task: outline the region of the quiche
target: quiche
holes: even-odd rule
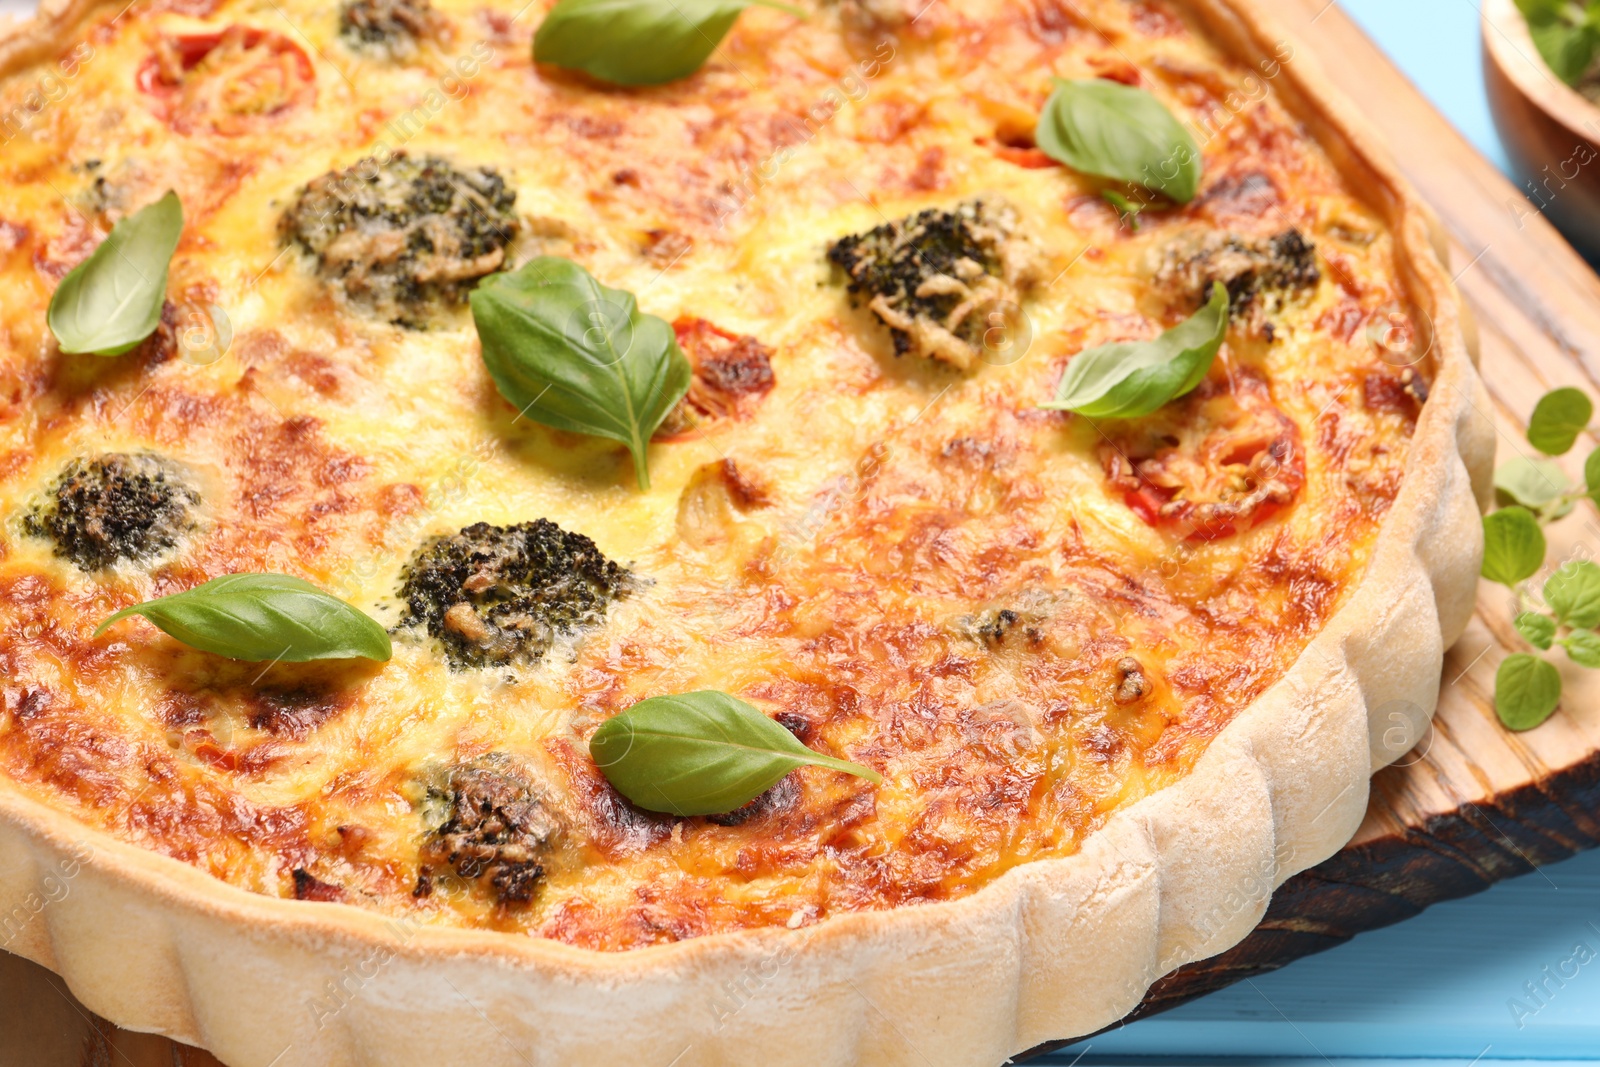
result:
[[[1248,0],[800,0],[798,8],[683,3],[716,50],[684,76],[633,88],[534,55],[547,0],[83,0],[50,6],[0,45],[0,944],[56,969],[95,1012],[209,1047],[228,1063],[612,1063],[986,1063],[1115,1022],[1163,972],[1231,945],[1253,927],[1277,883],[1334,852],[1360,821],[1369,775],[1420,737],[1474,596],[1492,431],[1428,215],[1298,49]],[[516,281],[552,262],[631,302],[627,344],[667,359],[630,443],[561,419],[508,384],[488,304],[525,298]],[[683,816],[623,794],[596,756],[598,730],[652,697],[724,693],[815,760],[719,810]],[[390,658],[229,657],[117,611],[240,573],[302,579],[380,626]],[[1131,186],[1065,163],[1040,125],[1057,89],[1087,83],[1137,91],[1193,139],[1195,189],[1131,203]],[[115,356],[67,350],[56,312],[87,261],[129,255],[106,237],[171,192],[182,205],[181,230],[142,338]],[[1089,360],[1180,349],[1194,372],[1145,408],[1103,414],[1055,400]],[[569,341],[616,328],[603,301],[548,329]],[[1209,348],[1172,340],[1209,320]]]

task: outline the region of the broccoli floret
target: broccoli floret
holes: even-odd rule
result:
[[[1261,326],[1267,316],[1278,312],[1285,304],[1315,287],[1321,279],[1314,248],[1298,230],[1292,228],[1268,237],[1251,238],[1229,233],[1184,233],[1160,249],[1152,272],[1155,285],[1173,305],[1186,312],[1198,309],[1208,298],[1213,282],[1222,282],[1229,292],[1232,318],[1238,322]]]
[[[181,481],[177,471],[159,457],[147,454],[109,453],[89,459],[74,459],[61,473],[49,499],[24,518],[24,528],[30,535],[47,537],[55,542],[54,554],[69,559],[85,571],[104,568],[120,560],[143,559],[176,545],[181,534],[193,527],[192,509],[201,501],[198,492]]]
[[[425,869],[418,883],[419,895],[432,891],[428,867],[447,867],[464,879],[486,885],[501,904],[523,904],[532,900],[545,870],[541,859],[560,826],[536,796],[529,782],[510,768],[508,759],[492,757],[450,769],[443,782],[428,789],[426,807],[437,824],[430,830],[419,854]]]
[[[441,19],[428,0],[345,0],[340,7],[339,25],[341,36],[351,48],[361,51],[374,52],[401,59],[415,55],[419,42],[440,33]]]
[[[540,660],[558,635],[577,633],[600,624],[610,603],[629,594],[636,582],[630,571],[607,559],[589,537],[565,531],[546,519],[507,527],[479,523],[424,545],[406,568],[400,593],[408,608],[407,622],[419,622],[443,644],[451,666],[457,669]]]
[[[415,160],[400,151],[381,164],[371,158],[311,181],[279,221],[280,235],[316,257],[316,273],[346,299],[390,322],[413,328],[425,327],[445,308],[459,306],[479,279],[499,269],[519,225],[513,210],[515,193],[493,168],[458,169],[434,155]]]
[[[852,299],[866,298],[868,308],[889,328],[897,356],[910,352],[965,368],[982,355],[986,333],[992,329],[995,309],[1017,305],[1021,292],[1039,281],[1040,257],[1031,242],[1021,234],[1016,212],[1004,202],[975,200],[959,204],[952,210],[931,209],[837,241],[828,251],[828,258],[845,271]]]

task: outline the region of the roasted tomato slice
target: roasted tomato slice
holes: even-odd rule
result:
[[[1292,502],[1304,483],[1304,460],[1297,427],[1272,401],[1266,382],[1255,371],[1235,369],[1231,382],[1210,377],[1194,393],[1147,419],[1128,424],[1101,446],[1101,458],[1109,482],[1122,492],[1125,503],[1146,522],[1192,540],[1217,540],[1261,524]]]
[[[151,97],[158,112],[176,132],[186,135],[207,132],[230,136],[254,132],[289,111],[315,101],[315,73],[309,58],[296,44],[281,35],[252,27],[235,25],[218,32],[163,36],[137,72],[137,86]]]

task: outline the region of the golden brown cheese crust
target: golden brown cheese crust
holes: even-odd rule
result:
[[[1427,371],[1407,346],[1411,322],[1389,235],[1270,94],[1274,71],[1240,69],[1200,38],[1176,4],[992,0],[901,12],[895,2],[820,5],[806,22],[751,8],[705,71],[672,87],[620,92],[528,60],[543,3],[438,3],[438,33],[405,59],[347,45],[328,6],[169,0],[96,15],[58,58],[0,83],[0,509],[0,774],[95,826],[251,889],[611,949],[966,895],[1020,862],[1073,852],[1112,812],[1181,777],[1213,735],[1280,676],[1352,588],[1401,477]],[[464,313],[422,332],[389,324],[340,298],[278,234],[278,218],[308,182],[384,149],[497,169],[516,192],[515,263],[541,252],[572,256],[677,327],[695,361],[766,361],[698,384],[690,405],[651,449],[653,491],[640,493],[618,448],[523,421],[493,390]],[[402,627],[390,664],[250,665],[196,653],[138,621],[94,639],[95,623],[119,607],[236,570],[303,574],[394,625],[403,564],[431,536],[542,518],[586,535],[644,581],[597,629],[520,669],[451,671],[436,641]],[[965,372],[904,356],[866,308],[853,308],[825,253],[837,238],[976,197],[1002,197],[1051,259],[1022,328]],[[757,703],[817,749],[874,766],[884,785],[805,769],[732,818],[679,820],[634,810],[605,783],[586,754],[593,728],[638,698],[717,688]],[[1237,320],[1210,379],[1193,395],[1140,424],[1101,423],[1038,409],[1072,354],[1106,341],[1151,337],[1195,309],[1170,251],[1218,233],[1254,248],[1292,230],[1315,247],[1315,280]],[[1053,75],[1112,77],[1151,88],[1197,131],[1207,176],[1195,203],[1124,226],[1090,180],[1048,162],[1027,140]],[[111,224],[173,187],[188,220],[173,267],[166,326],[140,350],[117,360],[59,354],[44,327],[50,291]],[[71,460],[110,452],[158,454],[186,472],[199,496],[192,529],[174,549],[90,572],[57,555],[26,523]],[[500,897],[441,858],[437,794],[464,765],[509,768],[558,831],[538,841],[538,892]],[[232,327],[232,347],[219,359],[199,328],[218,307]]]

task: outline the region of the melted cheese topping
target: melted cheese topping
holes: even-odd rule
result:
[[[0,674],[0,775],[99,828],[260,893],[336,899],[438,924],[499,928],[605,950],[963,896],[1019,863],[1073,852],[1112,812],[1181,777],[1212,737],[1284,672],[1352,588],[1400,480],[1415,414],[1392,342],[1409,324],[1389,234],[1271,94],[1272,74],[1232,63],[1174,5],[1146,0],[935,2],[913,21],[893,3],[818,3],[807,21],[752,7],[702,73],[666,88],[621,92],[529,60],[545,0],[439,0],[438,34],[405,59],[347,46],[330,6],[310,0],[156,0],[94,16],[61,54],[0,82]],[[667,321],[690,315],[772,351],[772,391],[651,446],[652,490],[639,491],[623,449],[521,420],[493,389],[465,311],[426,331],[391,326],[338,301],[276,227],[306,182],[377,152],[402,150],[503,173],[523,224],[510,259],[566,254]],[[246,665],[195,652],[137,620],[95,639],[95,623],[119,607],[236,570],[299,573],[394,626],[403,564],[424,540],[482,521],[504,525],[543,518],[585,535],[645,581],[604,623],[527,668],[453,671],[425,633],[401,627],[389,664]],[[1160,414],[1173,431],[1144,454],[1194,441],[1231,463],[1206,421],[1240,381],[1288,421],[1303,474],[1288,504],[1211,540],[1159,520],[1109,477],[1103,449],[1135,431],[1040,409],[1072,354],[1106,341],[1152,337],[1193,310],[1157,283],[1161,250],[1196,230],[1263,239],[1291,228],[1316,247],[1320,279],[1260,324],[1237,323],[1202,392]],[[1049,261],[1014,330],[968,372],[894,352],[886,329],[850,301],[825,252],[839,237],[977,196],[1008,200]],[[596,725],[645,695],[721,688],[781,717],[812,747],[880,769],[883,786],[812,768],[795,772],[735,826],[641,813],[612,792],[587,755]],[[1026,140],[1055,75],[1136,81],[1162,98],[1202,142],[1207,174],[1197,201],[1123,226],[1093,180],[1048,162]],[[439,878],[418,892],[429,783],[446,767],[494,753],[516,766],[561,826],[530,904],[500,904],[477,883]],[[70,460],[112,451],[157,453],[185,472],[201,495],[197,527],[163,555],[86,574],[25,526]],[[44,325],[52,289],[120,217],[172,187],[188,217],[169,284],[169,330],[122,358],[61,355]],[[216,307],[232,329],[220,359],[200,328]],[[745,484],[730,505],[708,464]]]

